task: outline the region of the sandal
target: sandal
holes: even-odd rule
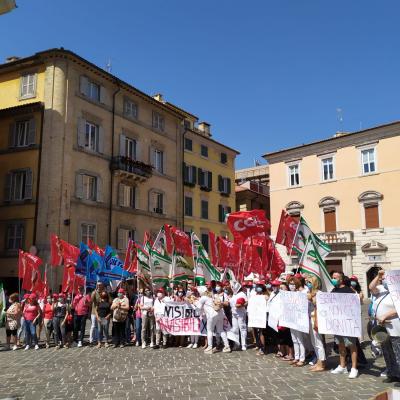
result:
[[[275,357],[278,358],[282,358],[285,356],[280,352],[279,352],[275,354]]]
[[[299,361],[294,359],[288,363],[290,364],[288,365],[296,365]]]
[[[292,357],[285,355],[287,356],[282,357],[282,360],[287,361],[293,361],[294,359],[295,358],[290,358]]]
[[[305,362],[300,361],[294,364],[293,365],[293,366],[298,367],[303,367],[305,364]]]

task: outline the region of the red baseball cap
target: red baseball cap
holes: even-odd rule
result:
[[[350,280],[357,281],[358,281],[358,280],[357,276],[353,275],[350,277]]]
[[[282,282],[280,280],[276,279],[272,281],[271,284],[273,286],[280,286]]]
[[[242,297],[239,297],[236,301],[236,305],[244,305],[246,301],[246,299]]]
[[[38,299],[37,298],[36,294],[35,293],[31,293],[30,295],[29,293],[29,299],[34,300]]]
[[[119,288],[121,289],[118,289],[118,293],[122,293],[125,294],[125,290],[123,288]]]

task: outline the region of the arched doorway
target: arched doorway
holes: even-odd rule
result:
[[[368,296],[369,298],[370,294],[369,286],[371,282],[376,276],[378,273],[378,271],[382,269],[378,264],[374,264],[367,272],[367,284]]]

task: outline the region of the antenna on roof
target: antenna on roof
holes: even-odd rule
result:
[[[109,57],[107,64],[106,65],[106,71],[109,73],[111,73],[112,69],[112,65],[111,60]]]
[[[339,123],[339,132],[343,132],[343,112],[342,108],[338,108],[336,109],[337,115],[337,119]]]

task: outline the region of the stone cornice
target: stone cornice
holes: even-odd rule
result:
[[[319,141],[271,153],[268,153],[262,156],[271,164],[282,162],[286,162],[312,155],[316,155],[324,153],[337,151],[337,149],[354,146],[361,146],[365,144],[378,142],[380,140],[400,135],[400,122],[396,121],[391,123],[375,127],[369,129]]]

